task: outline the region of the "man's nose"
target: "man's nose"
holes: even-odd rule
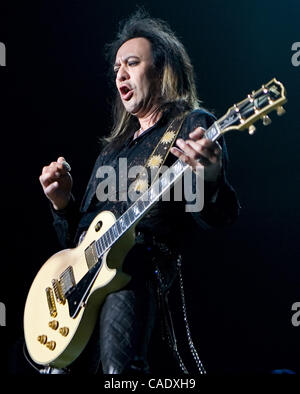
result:
[[[124,66],[122,65],[119,69],[117,75],[117,80],[121,82],[130,78],[129,74],[126,70]]]

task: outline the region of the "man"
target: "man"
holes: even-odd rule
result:
[[[123,270],[131,275],[132,279],[124,289],[108,295],[101,308],[96,341],[99,345],[99,359],[103,373],[117,373],[150,372],[147,359],[148,347],[158,310],[157,288],[161,294],[161,277],[166,281],[162,286],[169,287],[176,276],[178,253],[184,253],[186,239],[176,229],[180,225],[186,235],[195,231],[197,221],[203,229],[230,224],[238,215],[238,204],[235,193],[227,181],[225,174],[227,155],[224,140],[220,145],[204,137],[204,132],[215,120],[211,114],[199,108],[191,62],[183,46],[165,23],[137,13],[123,25],[116,40],[108,48],[108,57],[114,73],[114,81],[117,92],[114,113],[114,125],[110,136],[106,138],[107,144],[98,157],[80,208],[71,192],[73,180],[63,156],[42,169],[40,179],[45,195],[51,201],[55,227],[63,247],[74,247],[83,237],[93,218],[102,210],[110,210],[118,217],[128,209],[132,201],[118,198],[123,191],[120,184],[116,184],[117,201],[103,200],[99,194],[100,186],[99,169],[109,165],[118,173],[120,160],[126,158],[128,169],[140,165],[144,166],[155,147],[160,141],[173,119],[184,114],[183,123],[179,135],[164,164],[170,165],[178,158],[191,166],[194,183],[198,167],[204,170],[204,208],[199,212],[185,212],[185,201],[160,201],[142,218],[137,227],[138,241],[128,254],[124,262]]]

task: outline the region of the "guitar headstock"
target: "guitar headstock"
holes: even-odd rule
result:
[[[262,121],[265,126],[271,123],[271,120],[267,114],[276,109],[279,116],[283,115],[285,111],[282,105],[287,101],[285,88],[282,83],[273,78],[273,79],[263,86],[258,90],[253,92],[247,96],[247,98],[229,108],[226,114],[221,118],[217,122],[220,134],[223,134],[230,130],[242,130],[249,129],[249,134],[253,134],[255,131],[255,126],[253,125],[257,120],[262,119]]]

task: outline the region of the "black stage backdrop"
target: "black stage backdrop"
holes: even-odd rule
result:
[[[267,128],[258,123],[256,135],[250,137],[247,133],[231,132],[226,137],[230,157],[229,176],[238,193],[242,209],[239,220],[230,228],[204,235],[200,246],[197,236],[190,243],[190,259],[183,268],[189,317],[194,342],[209,371],[216,374],[270,373],[273,369],[288,369],[299,372],[300,328],[292,325],[292,304],[300,302],[299,243],[298,237],[299,217],[299,154],[300,136],[299,113],[300,91],[300,56],[291,46],[300,40],[299,17],[300,1],[196,1],[183,2],[166,0],[137,3],[145,6],[152,16],[166,19],[181,38],[192,59],[197,77],[197,87],[204,106],[220,117],[233,104],[275,76],[286,85],[288,99],[286,116],[270,115],[274,122]],[[0,66],[1,183],[2,215],[1,301],[6,307],[6,326],[0,327],[2,343],[8,345],[9,374],[32,374],[32,369],[22,365],[21,349],[23,309],[28,289],[38,269],[59,247],[52,225],[52,219],[38,180],[41,168],[61,155],[65,156],[72,166],[75,195],[82,196],[99,149],[97,139],[109,130],[111,123],[110,107],[111,91],[106,78],[107,69],[103,55],[104,44],[113,40],[119,21],[134,12],[137,1],[110,1],[70,1],[8,2],[7,6],[1,1],[0,16],[0,41],[6,46],[6,66]],[[182,321],[179,305],[174,318]]]

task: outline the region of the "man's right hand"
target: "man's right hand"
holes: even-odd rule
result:
[[[73,181],[67,167],[64,163],[65,161],[64,157],[59,157],[56,162],[52,162],[50,165],[43,167],[42,173],[39,178],[41,184],[43,188],[44,193],[51,202],[55,210],[65,209],[70,200],[71,196],[71,192]]]

